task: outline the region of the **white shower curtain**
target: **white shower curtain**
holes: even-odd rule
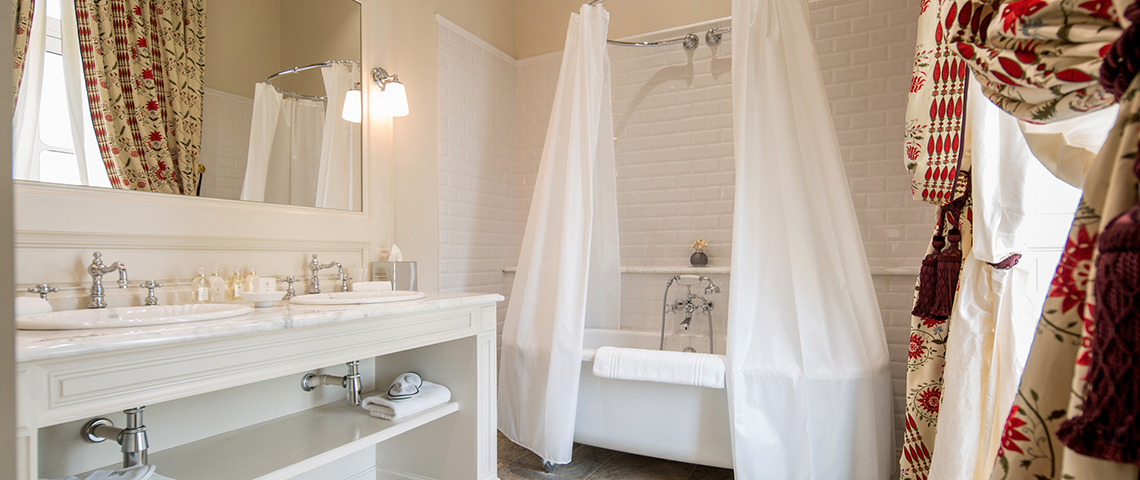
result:
[[[316,206],[317,182],[320,165],[322,141],[326,107],[324,102],[288,97],[281,94],[271,85],[260,83],[255,86],[254,111],[251,127],[250,144],[240,199],[290,205]]]
[[[884,331],[815,52],[805,0],[733,0],[733,97],[736,180],[732,256],[732,293],[729,306],[728,383],[735,474],[737,479],[853,479],[880,480],[888,477],[893,465],[891,388]]]
[[[342,118],[341,114],[347,93],[351,88],[357,75],[354,71],[358,68],[355,64],[337,63],[321,70],[326,94],[330,108],[326,108],[317,181],[316,206],[320,207],[353,210],[359,210],[360,186],[360,124],[347,121]]]
[[[553,463],[564,464],[571,460],[584,328],[618,328],[620,289],[612,112],[606,39],[609,15],[601,6],[584,5],[570,20],[559,78],[504,328],[499,378],[498,424],[507,437]]]

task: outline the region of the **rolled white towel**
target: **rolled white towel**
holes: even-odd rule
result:
[[[427,381],[423,381],[418,394],[410,398],[398,400],[387,399],[385,395],[378,395],[365,398],[362,402],[362,407],[368,410],[371,416],[389,420],[395,420],[416,414],[448,402],[451,397],[450,391],[444,386]]]
[[[725,389],[725,357],[721,355],[611,347],[599,347],[594,357],[593,372],[596,377],[615,379],[653,382],[695,386],[718,389]]]
[[[173,480],[169,478],[155,473],[156,467],[153,465],[140,465],[135,467],[113,470],[96,470],[82,475],[68,477],[59,480]]]
[[[15,315],[18,316],[43,313],[48,313],[52,312],[52,307],[48,301],[38,297],[24,296],[15,297]]]

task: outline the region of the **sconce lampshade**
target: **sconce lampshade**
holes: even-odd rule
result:
[[[353,88],[347,92],[342,112],[342,118],[347,121],[354,123],[361,123],[362,119],[362,109],[361,90],[358,88]]]
[[[385,116],[400,117],[408,115],[409,111],[405,87],[400,82],[391,82],[386,84],[383,90],[381,100],[381,114]]]

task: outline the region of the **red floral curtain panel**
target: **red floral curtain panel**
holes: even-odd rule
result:
[[[75,0],[82,60],[92,118],[101,154],[114,188],[196,195],[199,176],[197,169],[201,140],[206,14],[205,0]]]
[[[1120,101],[1121,111],[1116,124],[1089,173],[1066,245],[1041,314],[1035,338],[1014,404],[1005,425],[992,480],[1135,480],[1140,475],[1136,435],[1119,437],[1117,433],[1137,431],[1136,399],[1118,392],[1135,392],[1135,378],[1118,384],[1129,389],[1093,385],[1088,379],[1102,360],[1096,350],[1099,317],[1093,285],[1107,283],[1094,264],[1100,256],[1097,245],[1110,221],[1137,204],[1137,178],[1133,172],[1140,128],[1140,89],[1131,74],[1110,82],[1128,90],[1108,92],[1100,84],[1101,67],[1110,51],[1130,51],[1133,58],[1114,53],[1113,61],[1134,63],[1136,46],[1112,47],[1122,34],[1119,15],[1110,0],[942,0],[935,23],[929,23],[927,43],[948,46],[949,58],[940,57],[945,63],[964,62],[977,77],[986,96],[1000,108],[1024,120],[1043,123],[1075,117]],[[906,444],[902,461],[903,479],[926,479],[937,426],[938,399],[908,395]],[[938,356],[946,351],[929,345],[943,345],[949,324],[935,338],[920,318],[912,330],[911,363],[907,381],[928,379],[936,384],[940,379]],[[1097,403],[1133,412],[1111,428],[1103,428],[1104,412],[1089,420],[1086,409],[1090,393],[1100,395]],[[908,122],[908,165],[916,175],[916,186],[928,180],[920,177],[926,156],[919,154],[917,163],[910,149],[912,136]],[[1113,362],[1138,364],[1135,348]],[[1116,326],[1135,329],[1136,316],[1130,315]],[[920,20],[918,53],[923,52],[924,31]],[[920,73],[921,54],[916,57],[916,80]],[[927,418],[909,415],[926,408]],[[923,2],[924,15],[935,6]],[[1079,444],[1081,453],[1065,446]],[[1059,437],[1063,423],[1070,429]]]
[[[32,16],[35,0],[14,0],[14,11],[16,15],[14,48],[13,55],[13,104],[16,103],[23,73],[24,62],[27,51],[32,22]]]

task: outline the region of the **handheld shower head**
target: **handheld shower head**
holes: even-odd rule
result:
[[[716,294],[720,294],[721,290],[716,284],[712,282],[712,280],[706,277],[708,284],[703,293],[707,295]]]

